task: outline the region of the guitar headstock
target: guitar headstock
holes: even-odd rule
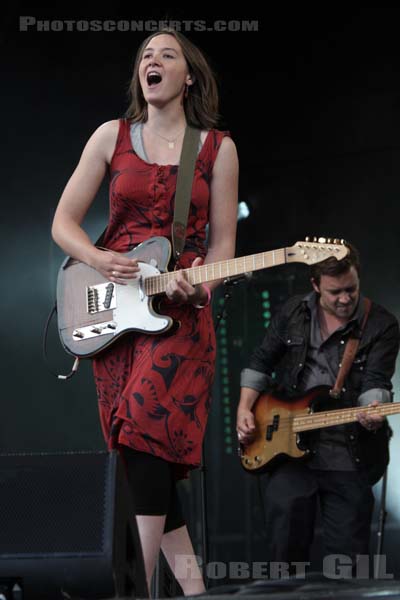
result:
[[[304,242],[300,241],[297,242],[291,247],[286,248],[286,258],[287,262],[302,262],[311,265],[325,260],[331,257],[335,257],[337,260],[341,260],[349,253],[349,249],[345,244],[345,240],[342,239],[317,237],[311,238],[307,237]]]

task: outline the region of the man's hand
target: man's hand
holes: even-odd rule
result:
[[[357,415],[358,420],[362,426],[366,428],[369,431],[375,431],[381,427],[385,417],[382,416],[365,412],[362,412]],[[380,404],[376,401],[368,405],[370,407],[374,407]]]
[[[237,430],[238,440],[240,444],[247,445],[252,442],[255,432],[255,427],[254,416],[251,410],[245,409],[239,409],[237,415]]]

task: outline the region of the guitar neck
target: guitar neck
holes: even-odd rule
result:
[[[354,422],[358,420],[356,416],[362,413],[377,416],[386,416],[400,413],[400,403],[389,403],[371,407],[355,407],[346,409],[342,409],[323,412],[302,416],[298,416],[293,419],[293,431],[297,433],[343,424]]]
[[[286,257],[286,248],[259,253],[252,255],[212,263],[181,270],[189,282],[194,285],[237,276],[245,273],[263,269],[283,264],[287,262]],[[165,292],[167,285],[176,275],[173,271],[149,277],[144,280],[145,291],[148,296],[159,294]]]

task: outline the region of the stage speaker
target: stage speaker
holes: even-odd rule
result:
[[[131,598],[148,596],[141,548],[133,508],[134,500],[126,479],[124,467],[118,452],[76,452],[29,454],[0,454],[0,583],[5,589],[22,591],[19,596],[25,600],[67,598]]]

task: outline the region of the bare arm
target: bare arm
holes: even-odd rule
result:
[[[224,137],[214,167],[211,188],[210,220],[209,225],[208,250],[204,263],[210,263],[233,258],[235,254],[236,231],[237,225],[238,183],[238,159],[235,144],[230,138]],[[210,282],[210,289],[213,289],[219,285],[220,281]]]
[[[138,269],[137,262],[111,251],[105,252],[95,247],[87,234],[80,225],[94,200],[105,174],[113,153],[118,132],[118,121],[111,121],[99,127],[90,138],[84,149],[78,165],[68,182],[63,192],[55,213],[52,229],[52,235],[55,242],[69,255],[80,260],[93,267],[112,281],[118,281],[122,283],[124,279],[132,277]]]
[[[222,141],[213,169],[211,188],[208,251],[204,261],[205,264],[233,258],[235,253],[237,218],[238,186],[238,159],[235,144],[230,138],[225,137]],[[193,287],[178,272],[176,279],[169,284],[169,294],[174,300],[196,304],[205,300],[207,294],[201,285]],[[208,284],[211,290],[216,288],[221,282],[215,281]],[[196,259],[192,266],[196,266],[202,263],[200,259]]]

